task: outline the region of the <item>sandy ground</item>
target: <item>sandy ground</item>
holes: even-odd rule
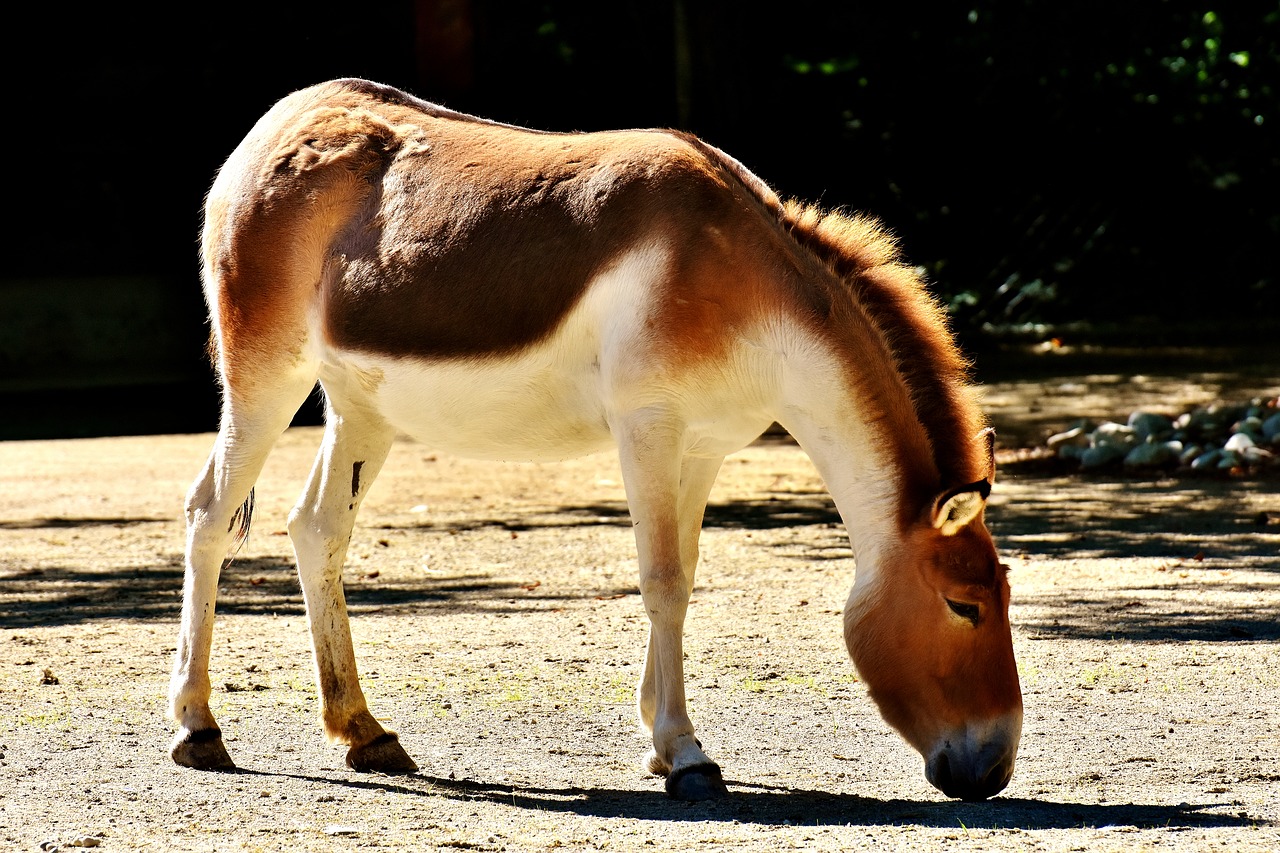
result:
[[[240,771],[217,775],[178,768],[169,761],[165,696],[181,598],[182,497],[210,448],[209,434],[0,443],[0,848],[26,851],[100,842],[102,850],[839,850],[1280,850],[1280,489],[1274,481],[1081,478],[1005,468],[991,502],[988,521],[1013,570],[1012,621],[1026,704],[1023,744],[1013,782],[999,798],[975,805],[948,801],[925,782],[921,760],[877,717],[842,648],[839,614],[854,572],[847,539],[808,459],[787,441],[762,442],[730,458],[712,495],[686,645],[691,712],[709,754],[723,765],[732,797],[703,805],[672,802],[638,765],[647,747],[631,708],[647,631],[635,586],[634,549],[615,458],[605,455],[558,465],[472,463],[401,441],[371,493],[358,525],[347,576],[357,650],[373,712],[393,725],[422,770],[411,777],[360,776],[342,768],[343,751],[320,738],[305,621],[284,525],[320,439],[315,427],[288,431],[260,480],[254,534],[223,578],[213,662],[214,707]],[[1219,394],[1212,380],[1176,385],[1076,378],[990,387],[989,404],[1004,436],[1034,436],[1091,406],[1099,410]]]

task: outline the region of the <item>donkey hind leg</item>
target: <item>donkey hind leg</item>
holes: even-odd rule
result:
[[[187,535],[185,575],[181,621],[169,693],[169,714],[180,725],[171,746],[171,758],[178,764],[199,769],[224,770],[235,767],[223,744],[221,732],[208,706],[211,692],[209,665],[218,581],[221,569],[237,537],[243,538],[248,525],[253,486],[270,451],[314,386],[314,377],[296,370],[271,398],[248,404],[229,399],[223,410],[222,424],[205,467],[189,491],[186,502]]]
[[[703,504],[717,465],[695,460],[685,465],[684,488],[681,481],[682,431],[652,413],[637,413],[617,431],[621,465],[636,537],[642,598],[651,623],[650,640],[639,700],[642,721],[651,729],[654,749],[647,761],[648,768],[667,775],[666,790],[673,797],[688,800],[712,799],[728,794],[719,767],[702,750],[687,712],[684,684],[682,631],[692,588],[693,563],[685,557],[695,549],[682,543],[682,530],[693,525],[686,504]]]
[[[356,408],[349,417],[338,413],[331,398],[327,413],[324,439],[304,493],[290,515],[289,524],[310,626],[323,725],[330,740],[348,745],[346,763],[352,770],[410,774],[418,767],[400,745],[397,736],[384,728],[369,712],[359,681],[342,582],[342,570],[358,509],[385,460],[394,439],[395,430],[376,417]]]

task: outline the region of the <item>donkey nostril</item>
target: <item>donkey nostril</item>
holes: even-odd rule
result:
[[[1001,758],[993,762],[983,775],[975,780],[971,788],[962,795],[963,799],[970,800],[984,800],[996,795],[1006,787],[1012,776],[1012,762]]]
[[[980,788],[986,792],[985,796],[992,796],[1006,787],[1012,775],[1012,766],[1001,759],[990,768],[980,784]]]
[[[952,775],[949,758],[946,752],[941,752],[926,766],[926,776],[931,784],[949,796],[956,796],[954,781]]]

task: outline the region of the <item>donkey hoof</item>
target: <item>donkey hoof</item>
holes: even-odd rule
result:
[[[201,770],[216,771],[230,771],[236,768],[223,743],[221,731],[217,727],[193,731],[183,729],[176,735],[170,751],[171,757],[178,765]]]
[[[392,775],[401,775],[415,773],[419,768],[400,745],[396,734],[387,732],[381,735],[364,745],[350,748],[346,757],[346,766],[359,772],[377,772]]]
[[[666,791],[671,797],[686,801],[701,801],[722,798],[728,796],[728,790],[723,780],[720,767],[712,762],[685,766],[670,773],[666,780]]]

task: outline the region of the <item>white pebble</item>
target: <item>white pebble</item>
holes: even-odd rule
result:
[[[325,834],[332,836],[354,836],[359,834],[359,829],[351,826],[335,825],[327,825],[324,829]]]
[[[1093,447],[1108,446],[1123,448],[1131,447],[1139,441],[1135,430],[1128,426],[1112,422],[1107,422],[1100,425],[1091,435],[1091,443]]]
[[[1255,446],[1255,441],[1246,433],[1240,432],[1231,436],[1224,445],[1224,450],[1238,453]]]
[[[1064,446],[1079,447],[1089,446],[1089,431],[1081,425],[1063,432],[1055,434],[1047,439],[1046,444],[1049,449],[1061,450]]]
[[[1251,466],[1261,465],[1270,461],[1274,458],[1274,454],[1263,448],[1255,446],[1251,446],[1243,449],[1240,453],[1246,463]]]

